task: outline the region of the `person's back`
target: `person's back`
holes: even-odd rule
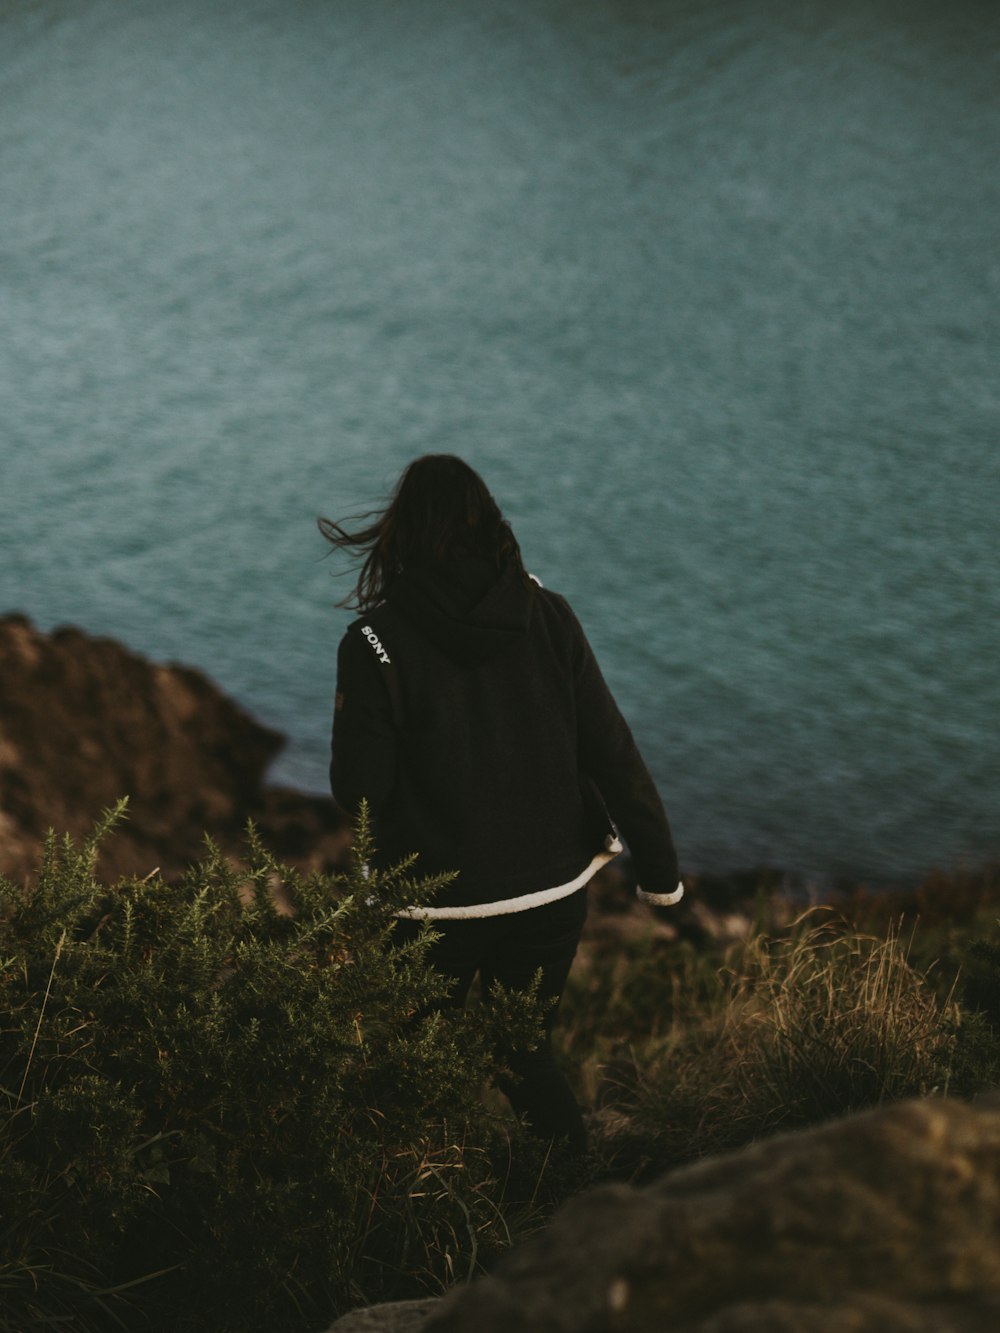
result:
[[[595,871],[621,849],[607,811],[626,835],[645,899],[659,904],[679,899],[676,852],[660,798],[568,602],[526,575],[516,541],[480,477],[459,459],[431,454],[409,465],[384,513],[358,533],[321,519],[321,529],[334,545],[367,553],[355,597],[362,616],[350,626],[339,647],[330,783],[337,803],[353,814],[364,797],[373,813],[379,858],[388,863],[417,851],[422,872],[457,871],[457,879],[431,906],[410,915],[434,917],[444,929],[430,960],[454,980],[453,1002],[461,1004],[474,974],[522,986],[541,965],[544,992],[558,1001],[586,913],[584,887]],[[566,1133],[580,1147],[582,1128],[576,1103],[553,1064],[547,1042],[524,1068],[525,1090],[508,1089],[513,1101],[542,1133]]]
[[[345,637],[337,670],[342,697],[330,782],[338,802],[352,810],[364,795],[378,813],[380,857],[388,863],[419,847],[424,871],[459,870],[459,878],[438,904],[481,903],[535,891],[571,880],[602,846],[610,828],[585,808],[578,765],[574,681],[575,629],[565,604],[506,566],[499,574],[484,561],[427,566],[397,579],[385,604],[356,622]],[[402,726],[384,723],[393,705],[386,678],[394,671],[402,699]],[[393,753],[390,765],[378,736]]]

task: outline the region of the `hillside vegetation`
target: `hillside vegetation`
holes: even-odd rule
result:
[[[994,946],[998,891],[990,875],[956,877],[940,885],[929,912],[900,919],[901,902],[859,896],[839,912],[814,910],[789,925],[769,926],[766,899],[755,927],[737,944],[697,947],[639,933],[616,949],[590,950],[573,975],[560,1024],[563,1050],[593,1111],[591,1156],[581,1164],[528,1136],[490,1086],[511,1050],[538,1031],[536,999],[496,992],[466,1015],[428,1013],[442,985],[425,963],[427,936],[403,945],[392,930],[395,909],[431,897],[442,880],[421,879],[413,861],[381,876],[364,872],[371,839],[362,818],[352,868],[340,875],[306,874],[276,864],[250,829],[246,861],[238,865],[213,848],[176,884],[152,875],[104,885],[94,876],[98,844],[122,813],[118,808],[82,846],[50,836],[39,875],[30,890],[0,879],[0,1200],[0,1330],[67,1329],[311,1330],[358,1304],[436,1292],[489,1266],[494,1257],[539,1226],[562,1196],[598,1178],[643,1179],[704,1154],[733,1149],[771,1133],[912,1095],[970,1094],[995,1083],[1000,1057],[1000,949]]]

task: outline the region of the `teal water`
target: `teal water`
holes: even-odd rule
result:
[[[878,880],[1000,855],[998,435],[1000,324],[1000,9],[990,0],[788,0],[502,0],[481,8],[460,0],[250,1],[38,0],[0,8],[0,607],[118,637],[151,656],[196,664],[291,740],[274,778],[323,789],[336,644],[348,619],[313,524],[317,512],[339,517],[377,501],[408,459],[427,450],[459,451],[483,472],[513,522],[532,570],[572,599],[663,791],[687,868],[714,869],[768,862],[821,881],[854,874]]]

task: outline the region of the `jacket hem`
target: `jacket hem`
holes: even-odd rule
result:
[[[617,855],[621,848],[619,843],[616,850],[606,850],[596,854],[586,868],[572,880],[560,885],[506,899],[460,906],[438,907],[410,907],[396,913],[397,918],[420,921],[457,920],[476,919],[517,913],[539,907],[566,897],[582,888],[600,869]]]

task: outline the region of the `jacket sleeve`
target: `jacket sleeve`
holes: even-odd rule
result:
[[[333,798],[350,816],[356,814],[361,799],[366,798],[373,814],[377,814],[389,798],[395,781],[397,736],[390,699],[385,682],[379,677],[379,663],[357,625],[352,625],[342,639],[338,652],[336,695],[332,733],[330,781]]]
[[[576,632],[574,647],[574,685],[576,701],[579,767],[596,783],[631,852],[639,885],[639,898],[657,905],[672,905],[682,896],[677,857],[669,822],[660,797],[631,732],[606,683],[581,626],[570,609]]]

